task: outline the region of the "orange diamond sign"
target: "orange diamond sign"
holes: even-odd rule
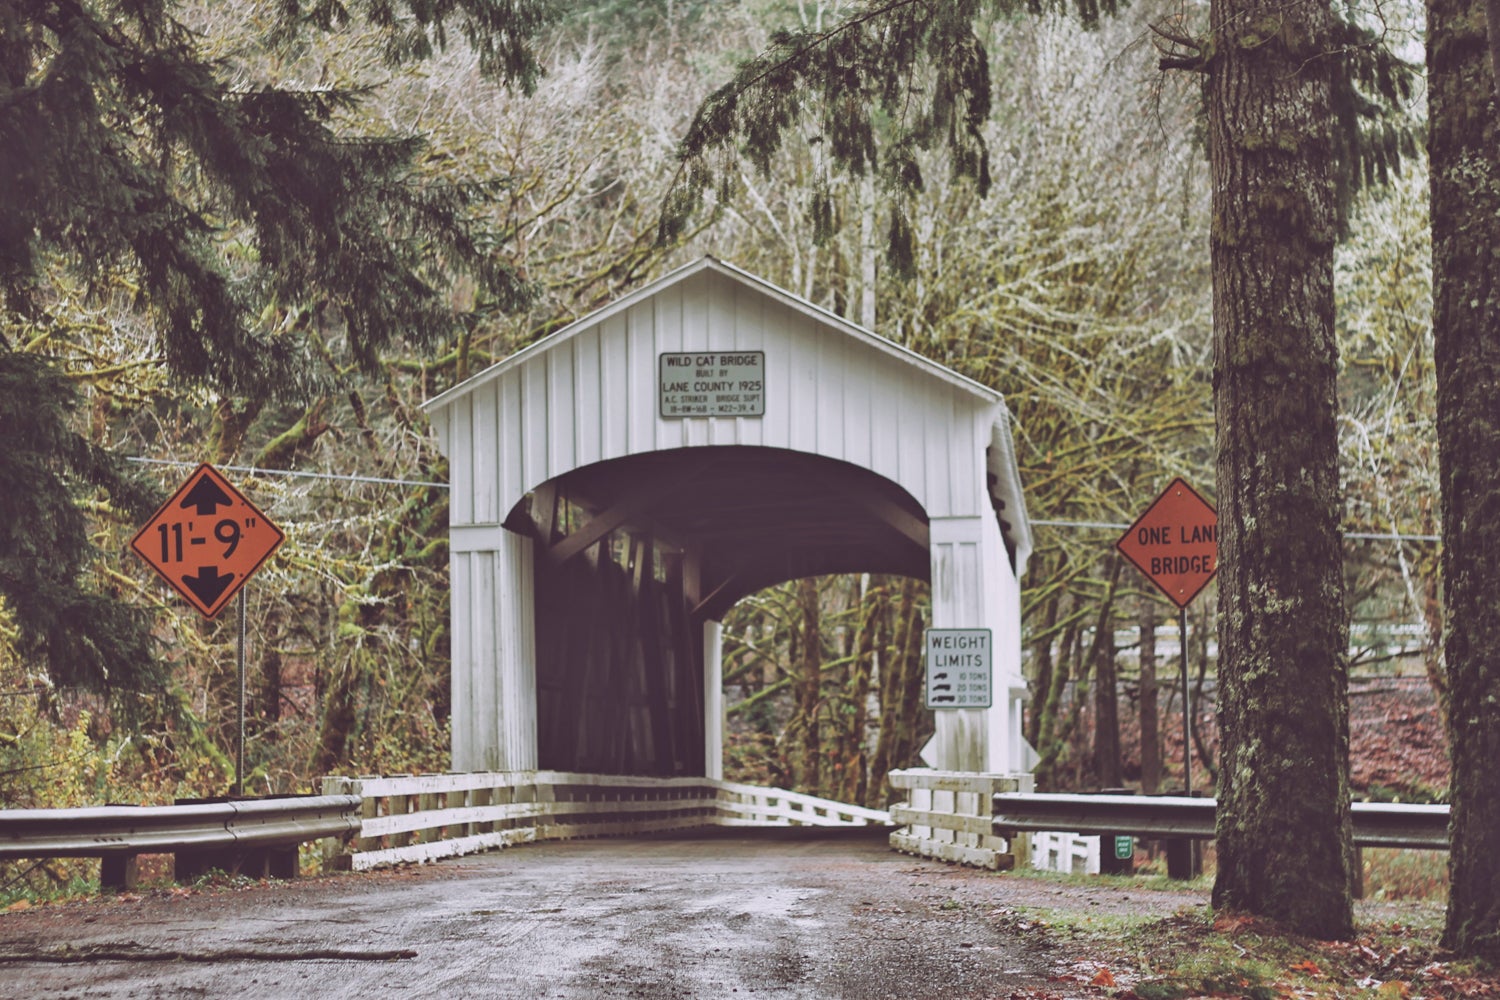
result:
[[[170,499],[150,518],[131,541],[131,548],[204,616],[214,618],[284,540],[285,534],[209,464],[200,465]]]
[[[1217,571],[1217,517],[1215,509],[1183,480],[1179,478],[1174,480],[1116,544],[1117,549],[1148,577],[1180,608],[1185,608],[1209,582]]]

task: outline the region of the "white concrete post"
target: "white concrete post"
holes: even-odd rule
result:
[[[723,751],[724,709],[722,693],[723,678],[722,669],[722,622],[710,620],[703,623],[704,698],[704,776],[714,780],[723,780]]]

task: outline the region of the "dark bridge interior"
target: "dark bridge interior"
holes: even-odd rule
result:
[[[731,446],[651,452],[581,467],[539,487],[512,510],[505,526],[534,538],[539,766],[549,769],[658,775],[704,774],[702,624],[719,618],[740,599],[776,583],[807,576],[847,572],[884,572],[926,579],[930,572],[927,514],[908,492],[878,474],[847,463],[788,450]]]

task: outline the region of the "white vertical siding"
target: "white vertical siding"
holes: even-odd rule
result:
[[[544,481],[578,466],[577,441],[574,431],[576,422],[588,419],[589,413],[597,413],[597,401],[591,406],[588,413],[578,413],[578,407],[583,402],[576,379],[573,351],[568,348],[577,343],[576,337],[571,343],[544,355],[546,373],[547,405],[544,411],[546,418],[537,428],[529,418],[526,425],[546,441],[546,460]]]
[[[505,516],[499,511],[499,494],[500,486],[498,444],[499,439],[497,386],[492,383],[481,387],[471,397],[471,411],[472,429],[471,438],[473,506],[470,516],[474,523],[495,523]]]
[[[533,597],[533,541],[528,537],[507,531],[497,556],[498,592],[497,615],[499,660],[493,670],[495,676],[500,678],[502,665],[509,682],[498,686],[495,699],[499,706],[497,742],[499,752],[495,770],[526,770],[538,767],[537,706],[535,663],[535,621]]]
[[[441,411],[449,424],[445,442],[451,458],[453,524],[501,521],[527,491],[569,470],[603,460],[655,450],[712,445],[763,445],[822,455],[872,469],[907,489],[933,518],[985,513],[982,429],[992,422],[995,404],[932,377],[820,320],[711,271],[687,279],[571,335],[565,342],[449,401]],[[663,353],[757,349],[765,353],[765,415],[760,418],[662,418],[658,411],[658,356]]]
[[[457,770],[480,770],[474,753],[478,742],[474,713],[478,710],[471,680],[479,668],[474,662],[471,630],[475,624],[468,620],[466,603],[472,588],[470,581],[470,558],[468,553],[452,552],[450,556],[450,594],[452,621],[450,645],[450,698],[452,754],[451,766]],[[464,607],[459,606],[459,601],[466,602]]]
[[[494,551],[478,551],[468,554],[469,586],[465,608],[470,638],[470,658],[466,665],[473,704],[468,713],[471,717],[473,740],[470,756],[474,759],[474,770],[498,769],[499,752],[497,736],[502,723],[496,695],[501,665],[498,653],[497,561]]]
[[[736,282],[733,288],[733,325],[732,343],[735,348],[750,351],[764,351],[766,344],[765,316],[767,304],[764,296]],[[734,429],[734,442],[743,445],[758,446],[766,444],[766,419],[762,417],[736,418]]]
[[[628,392],[631,381],[630,351],[631,341],[628,331],[629,314],[617,314],[606,319],[598,328],[599,374],[598,398],[600,402],[600,458],[606,460],[622,457],[628,454],[628,447],[630,420],[620,415],[630,413]]]
[[[523,426],[523,395],[521,391],[522,378],[520,371],[509,371],[496,381],[499,403],[497,408],[499,413],[497,449],[499,472],[501,478],[497,506],[501,519],[508,515],[511,505],[506,498],[527,493],[524,453],[526,444],[523,436],[516,431]]]
[[[622,419],[628,426],[626,453],[633,454],[656,449],[657,445],[655,431],[659,419],[656,388],[658,380],[657,364],[658,344],[666,343],[658,336],[656,315],[660,300],[650,299],[628,310],[627,365],[625,370],[615,373],[615,377],[624,379],[628,409],[623,413],[610,414],[606,419]],[[673,351],[679,348],[662,348]]]
[[[450,461],[450,520],[456,524],[473,523],[473,436],[472,401],[470,396],[464,396],[455,401],[449,410],[450,437],[448,442]]]
[[[834,331],[824,328],[813,330],[816,349],[816,390],[813,396],[817,435],[815,451],[825,455],[847,455],[846,441],[851,430],[846,424],[845,404],[848,340]],[[851,388],[858,393],[857,384]]]
[[[845,460],[862,467],[872,468],[876,432],[870,399],[862,388],[870,383],[870,370],[875,360],[864,352],[849,350],[842,359],[846,386],[842,394],[843,400],[844,448]]]
[[[547,422],[545,417],[549,410],[547,370],[544,356],[540,363],[519,368],[521,423],[510,432],[518,435],[521,445],[523,483],[538,485],[549,479],[547,459]],[[504,498],[509,507],[525,493],[523,488],[522,494]]]
[[[763,445],[819,454],[869,468],[903,486],[933,517],[974,515],[988,510],[979,455],[991,423],[1004,404],[952,376],[935,376],[933,368],[806,306],[795,304],[743,275],[709,262],[628,300],[484,373],[433,403],[433,416],[453,465],[453,523],[481,523],[506,514],[529,489],[574,467],[645,451],[709,445]],[[765,417],[662,419],[657,411],[658,357],[662,352],[759,349],[767,357]]]
[[[589,408],[574,406],[577,423],[574,429],[574,457],[578,466],[593,464],[604,457],[606,430],[603,425],[604,415],[610,411],[603,404],[602,354],[599,328],[595,327],[585,332],[572,342],[577,397],[596,399],[598,404]],[[591,415],[600,426],[591,426],[588,419]]]

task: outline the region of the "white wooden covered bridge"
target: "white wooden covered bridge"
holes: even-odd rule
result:
[[[951,770],[1014,772],[1022,769],[1019,581],[1031,544],[1004,401],[998,393],[726,263],[702,257],[485,370],[425,404],[451,466],[452,764],[462,770],[552,769],[616,774],[721,776],[720,618],[739,599],[785,580],[826,573],[889,572],[931,580],[933,628],[990,629],[995,649],[992,708],[938,711],[934,765]]]

